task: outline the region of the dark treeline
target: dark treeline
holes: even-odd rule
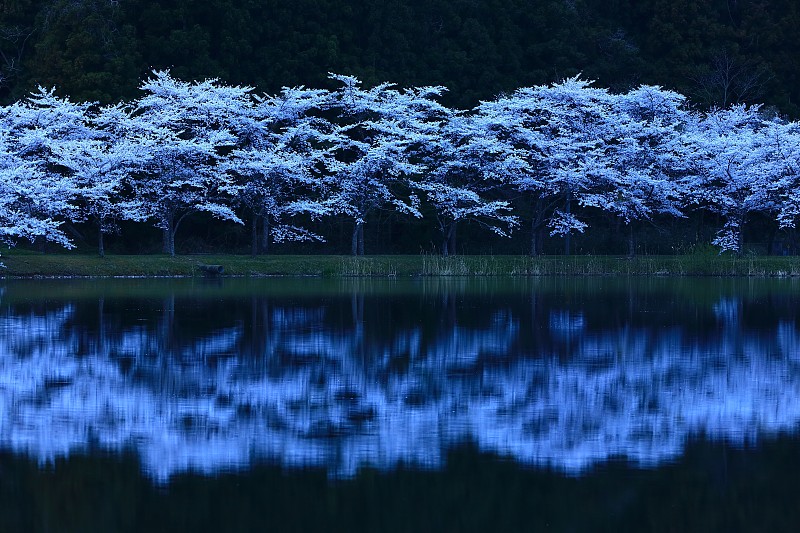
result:
[[[686,95],[699,105],[763,102],[794,118],[800,114],[800,70],[795,55],[800,46],[800,7],[792,0],[403,0],[347,2],[328,0],[297,0],[290,2],[243,0],[46,0],[6,0],[0,4],[0,104],[20,99],[38,85],[55,86],[74,99],[108,103],[134,97],[136,85],[152,69],[169,68],[182,79],[220,78],[234,84],[255,85],[258,90],[273,93],[285,85],[325,87],[327,72],[349,72],[370,84],[391,80],[407,86],[442,85],[450,88],[447,104],[465,108],[515,88],[553,82],[579,73],[619,92],[640,84],[658,84]]]

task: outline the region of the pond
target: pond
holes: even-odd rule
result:
[[[0,288],[0,530],[166,531],[183,530],[530,530],[540,526],[556,529],[690,529],[789,528],[800,519],[797,479],[800,472],[800,282],[794,279],[582,278],[263,279],[181,280],[6,281]]]

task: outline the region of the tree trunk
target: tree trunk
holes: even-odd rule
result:
[[[736,256],[742,256],[744,252],[743,249],[743,228],[742,230],[743,223],[737,227],[736,239],[737,237],[737,247]]]
[[[255,258],[258,254],[258,228],[259,216],[254,214],[253,216],[251,228],[251,256]]]
[[[542,234],[541,227],[543,223],[544,211],[543,201],[541,197],[537,197],[535,203],[534,212],[531,219],[531,241],[530,255],[535,256],[540,254],[542,249]]]
[[[536,256],[541,254],[542,246],[542,238],[543,240],[541,225],[541,221],[538,215],[531,220],[531,238],[530,245],[531,243],[530,252],[530,256]]]
[[[262,227],[260,249],[260,253],[265,254],[269,254],[270,242],[270,220],[268,215],[263,215],[261,221],[262,219]]]
[[[167,219],[163,221],[166,228],[162,230],[163,242],[163,253],[173,256],[175,255],[175,237],[178,229],[182,222],[193,211],[189,210],[180,215],[176,221],[173,214],[170,214]]]
[[[632,259],[635,255],[635,246],[634,233],[633,224],[631,221],[629,224],[628,247],[628,257]]]
[[[162,253],[172,256],[174,256],[174,213],[170,212],[162,217],[161,223],[162,229]]]
[[[446,257],[450,255],[456,255],[456,227],[457,223],[454,221],[442,228],[443,233],[442,250],[442,255]]]
[[[736,256],[741,256],[744,254],[743,245],[743,231],[746,220],[746,215],[737,215],[735,219],[736,227],[735,237],[736,241]]]
[[[167,255],[174,256],[174,233],[172,227],[171,220],[169,224],[166,228],[162,228],[162,252]]]
[[[105,257],[104,234],[104,217],[98,215],[96,219],[99,230],[98,243],[98,253],[99,257],[103,258]]]
[[[568,256],[570,255],[571,241],[571,230],[565,234],[564,255]],[[568,191],[566,200],[565,211],[567,214],[571,214],[571,192]]]
[[[354,228],[352,236],[351,245],[351,254],[355,256],[356,255],[364,255],[364,245],[363,226],[363,222],[356,222]]]

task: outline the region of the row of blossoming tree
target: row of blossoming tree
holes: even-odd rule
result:
[[[717,214],[722,222],[713,242],[722,250],[741,251],[743,227],[752,215],[768,216],[783,228],[794,227],[800,207],[800,125],[763,114],[758,107],[737,106],[700,113],[691,110],[681,94],[647,85],[618,95],[575,77],[554,85],[523,88],[463,112],[440,104],[443,87],[399,89],[388,83],[365,90],[356,78],[336,75],[337,91],[289,87],[276,96],[257,96],[250,87],[228,86],[216,80],[185,83],[160,70],[140,86],[144,96],[133,102],[107,106],[73,102],[45,89],[0,110],[0,235],[6,241],[45,239],[71,248],[63,223],[93,221],[99,229],[101,256],[104,236],[123,220],[152,223],[163,232],[163,252],[175,254],[175,234],[187,215],[202,210],[222,219],[252,225],[252,252],[265,251],[270,241],[325,239],[302,222],[334,215],[352,220],[352,254],[364,254],[364,225],[374,211],[388,209],[407,217],[429,216],[440,232],[443,254],[455,252],[455,228],[468,219],[502,236],[524,223],[531,230],[531,254],[540,251],[543,232],[567,237],[588,227],[581,214],[596,210],[617,218],[629,228],[631,254],[636,226],[657,216],[682,217],[690,210],[703,209]],[[513,207],[522,203],[528,208],[515,213]]]

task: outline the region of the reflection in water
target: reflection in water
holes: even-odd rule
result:
[[[546,465],[576,473],[618,455],[648,467],[678,457],[689,436],[701,435],[742,445],[779,432],[794,432],[800,419],[800,339],[792,296],[769,302],[737,294],[713,295],[706,302],[625,289],[617,293],[543,291],[532,285],[510,293],[470,292],[458,287],[379,294],[359,289],[321,296],[256,294],[219,299],[166,293],[155,298],[88,297],[59,300],[12,300],[0,311],[0,446],[47,461],[78,451],[135,449],[148,473],[159,480],[186,469],[208,473],[247,467],[255,461],[275,461],[288,466],[323,466],[336,476],[350,476],[365,464],[388,470],[402,463],[439,468],[448,449],[466,441],[529,465]],[[758,314],[760,323],[747,323],[748,316]]]

